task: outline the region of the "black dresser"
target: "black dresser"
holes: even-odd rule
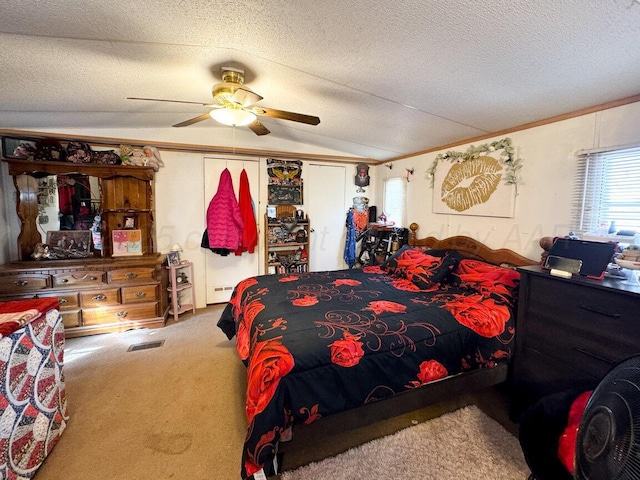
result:
[[[640,352],[640,287],[623,285],[623,280],[612,279],[594,280],[575,276],[570,279],[556,277],[538,266],[517,268],[521,275],[516,334],[516,343],[512,374],[512,401],[511,416],[515,421],[527,407],[543,396],[571,389],[589,389],[595,387],[600,379],[617,363]]]

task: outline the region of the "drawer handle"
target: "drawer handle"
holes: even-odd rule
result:
[[[107,296],[103,295],[105,294],[100,294],[93,297],[92,296],[92,300],[97,301],[103,301],[107,299]]]
[[[613,318],[620,318],[622,314],[609,312],[592,307],[583,305],[578,305],[579,308],[595,313],[599,314]]]
[[[69,280],[67,278],[63,278],[61,281],[61,283],[67,283]]]
[[[135,273],[128,273],[126,276],[126,278],[130,280],[135,279],[138,275]]]
[[[93,281],[97,280],[97,277],[93,276],[89,276],[89,274],[86,274],[82,276],[71,275],[76,280],[88,280]],[[66,282],[69,280],[65,279],[64,282]]]
[[[144,298],[146,295],[146,293],[141,291],[139,292],[137,292],[133,295],[137,298]]]
[[[593,353],[581,348],[576,347],[575,350],[581,353],[611,365],[614,365],[616,362],[605,358]]]
[[[120,311],[116,313],[116,316],[120,318],[125,318],[128,314],[128,312],[126,311]]]
[[[59,304],[64,304],[68,303],[68,300],[63,298],[60,298],[59,300]]]
[[[14,282],[14,285],[17,286],[21,287],[26,286],[28,285],[28,281],[24,280],[18,280]]]

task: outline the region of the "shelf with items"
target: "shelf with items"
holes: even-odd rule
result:
[[[296,249],[271,250],[268,254],[267,261],[267,273],[273,274],[276,273],[308,272],[308,251],[301,245]]]
[[[195,313],[195,297],[193,281],[194,277],[193,268],[193,262],[183,261],[175,265],[168,264],[165,268],[169,270],[169,283],[167,290],[170,296],[169,301],[169,314],[173,316],[176,322],[180,314],[190,311]],[[185,303],[183,294],[188,294],[190,302]]]
[[[281,273],[304,272],[309,271],[309,244],[310,223],[307,217],[298,212],[294,215],[287,215],[288,211],[277,217],[265,216],[265,236],[264,240],[266,252],[265,257],[265,273],[270,274]]]

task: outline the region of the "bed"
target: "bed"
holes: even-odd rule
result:
[[[512,267],[538,263],[505,249],[493,250],[468,237],[453,237],[444,240],[416,238],[417,225],[412,223],[408,245],[381,265],[350,270],[258,276],[245,279],[237,285],[218,322],[229,339],[235,338],[238,355],[247,367],[248,383],[246,398],[247,430],[241,465],[241,478],[263,477],[264,472],[272,473],[279,442],[288,440],[295,424],[308,424],[320,419],[381,401],[406,396],[410,391],[423,392],[437,385],[440,395],[447,395],[447,384],[457,385],[452,392],[478,385],[478,378],[486,376],[489,385],[504,381],[513,350],[517,288],[520,276]]]

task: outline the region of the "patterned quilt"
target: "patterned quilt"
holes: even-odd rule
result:
[[[68,419],[63,367],[64,333],[62,321],[57,309],[58,299],[42,299],[37,301],[0,302],[0,313],[25,312],[35,309],[42,313],[25,325],[0,339],[0,434],[0,478],[16,480],[29,479],[35,475],[37,470],[60,437]]]

